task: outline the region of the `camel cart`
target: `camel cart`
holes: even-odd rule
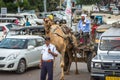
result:
[[[87,63],[87,68],[90,73],[91,71],[91,62],[92,58],[96,55],[94,49],[94,44],[93,46],[92,42],[90,42],[86,45],[85,45],[80,42],[77,43],[80,43],[78,47],[76,48],[71,49],[71,54],[70,52],[71,56],[68,56],[69,52],[68,54],[65,54],[65,61],[64,59],[65,65],[64,70],[68,72],[69,72],[70,68],[72,62],[76,62],[76,75],[78,73],[77,66],[78,61],[79,62],[83,62]],[[80,38],[76,37],[78,38],[77,41],[80,41]]]

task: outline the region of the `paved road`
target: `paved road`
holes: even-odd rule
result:
[[[0,74],[0,80],[40,80],[39,76],[40,74],[40,69],[35,68],[31,68],[27,70],[26,73],[22,74],[17,74],[13,72],[7,72],[1,71]],[[89,77],[90,79],[90,74],[87,70],[86,64],[84,63],[78,63],[79,70],[79,74],[77,75],[75,75],[75,67],[74,63],[72,63],[71,70],[70,69],[70,74],[69,75],[65,75],[65,80],[90,80]],[[53,70],[55,71],[54,74],[54,80],[59,80],[60,71],[59,64],[59,58],[57,58],[56,63],[56,68]]]

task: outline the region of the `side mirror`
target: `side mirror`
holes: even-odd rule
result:
[[[34,49],[34,46],[30,45],[29,45],[27,49],[30,49],[28,50],[33,49]]]

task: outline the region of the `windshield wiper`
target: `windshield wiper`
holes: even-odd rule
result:
[[[118,46],[115,46],[109,49],[107,53],[108,54],[110,53],[108,52],[118,47],[120,47],[120,45],[116,45]]]

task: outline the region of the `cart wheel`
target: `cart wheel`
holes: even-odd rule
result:
[[[91,66],[92,54],[91,52],[88,52],[87,59],[87,68],[90,73],[91,71]]]
[[[67,71],[69,63],[69,58],[67,53],[65,53],[64,63],[65,63],[64,67],[64,71]]]

